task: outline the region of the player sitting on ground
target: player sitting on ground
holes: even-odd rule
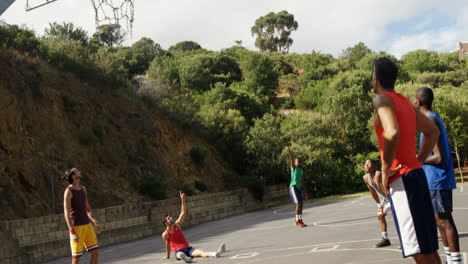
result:
[[[385,197],[385,195],[381,188],[379,184],[381,175],[381,172],[376,170],[376,164],[374,160],[368,159],[365,164],[365,169],[367,173],[362,177],[367,186],[370,191],[371,195],[374,199],[377,204],[378,209],[377,214],[380,224],[382,236],[382,240],[374,246],[376,247],[383,247],[391,245],[388,235],[387,230],[386,215],[391,208],[389,201]],[[380,198],[382,199],[380,202]]]
[[[172,248],[175,254],[177,260],[183,260],[188,263],[192,262],[192,259],[196,257],[211,257],[215,258],[220,257],[225,250],[225,245],[224,243],[220,246],[216,252],[207,252],[201,249],[196,249],[189,246],[183,233],[181,229],[181,226],[184,220],[186,214],[185,195],[183,192],[180,192],[180,196],[182,204],[181,209],[181,213],[178,219],[174,220],[171,216],[166,216],[163,220],[163,224],[168,228],[163,232],[162,237],[166,245],[166,255],[163,259],[170,259],[170,249]]]

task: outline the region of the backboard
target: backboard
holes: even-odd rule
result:
[[[8,10],[8,7],[16,0],[0,0],[0,16],[7,8]]]
[[[56,1],[58,0],[26,0],[26,5],[25,9],[26,11],[30,11],[39,7],[43,6],[52,2]]]

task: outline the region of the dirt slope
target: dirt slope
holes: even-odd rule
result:
[[[103,87],[80,80],[70,73],[65,73],[36,60],[2,48],[0,52],[0,198],[0,220],[23,218],[49,214],[52,212],[51,185],[54,184],[54,200],[57,214],[63,211],[63,191],[67,183],[59,179],[64,171],[71,166],[78,167],[85,176],[83,183],[88,189],[91,206],[97,208],[150,199],[138,193],[138,185],[145,176],[156,174],[164,175],[169,186],[168,195],[173,196],[181,184],[199,179],[203,180],[212,191],[223,190],[222,171],[230,168],[212,146],[146,107],[139,99],[121,90]],[[194,163],[189,154],[190,148],[195,145],[204,145],[208,150],[206,166],[200,167]]]

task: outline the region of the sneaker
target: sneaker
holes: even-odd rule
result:
[[[296,221],[296,225],[299,227],[306,227],[307,225],[302,222],[304,221],[300,220],[298,221]]]
[[[226,248],[226,246],[224,242],[218,249],[216,252],[216,253],[215,257],[217,258],[221,256],[221,254],[225,252]]]
[[[193,258],[185,255],[186,254],[182,254],[181,256],[181,260],[183,260],[187,263],[192,263]]]
[[[390,246],[391,244],[389,240],[389,239],[382,238],[382,240],[373,247],[378,248],[387,246]]]

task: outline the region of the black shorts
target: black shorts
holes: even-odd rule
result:
[[[180,260],[177,256],[178,253],[181,252],[185,254],[186,256],[191,257],[192,257],[192,254],[195,249],[196,248],[191,247],[187,247],[176,251],[175,255],[177,260]]]
[[[453,199],[452,190],[431,190],[430,193],[432,202],[434,209],[434,213],[438,214],[441,213],[449,213],[453,211]]]

